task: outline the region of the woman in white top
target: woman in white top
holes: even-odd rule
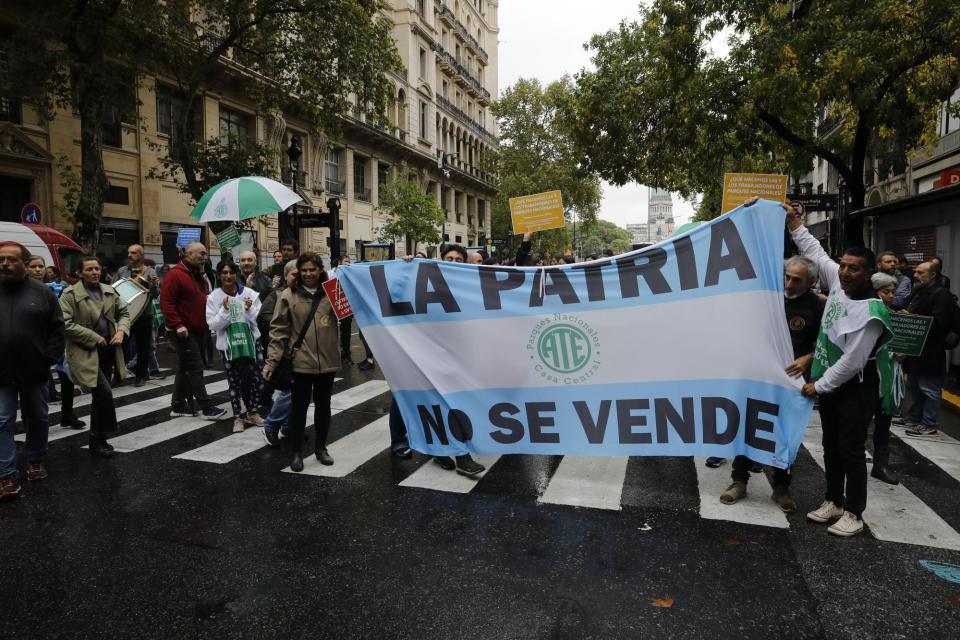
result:
[[[216,335],[216,347],[223,359],[228,376],[229,394],[234,416],[233,432],[242,432],[246,426],[263,427],[263,422],[258,412],[263,381],[260,372],[264,365],[264,356],[259,340],[260,334],[256,321],[261,305],[258,292],[244,287],[236,280],[240,269],[231,261],[222,261],[217,266],[217,275],[221,286],[208,295],[206,307],[206,319],[209,327]],[[247,410],[246,414],[242,410],[241,399]]]

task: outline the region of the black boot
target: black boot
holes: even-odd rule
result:
[[[875,449],[873,459],[874,457],[873,467],[871,472],[871,476],[889,484],[895,485],[900,484],[896,473],[889,469],[889,448],[884,446]]]
[[[113,457],[114,453],[113,447],[109,444],[105,438],[99,437],[91,437],[89,444],[89,450],[91,454],[98,457],[107,458]]]

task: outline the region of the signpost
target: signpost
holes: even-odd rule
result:
[[[21,210],[21,223],[26,224],[32,224],[37,225],[42,223],[42,211],[38,204],[32,203],[26,203]]]
[[[329,213],[312,213],[310,214],[302,214],[298,216],[300,228],[312,228],[331,227],[333,223],[333,216]]]
[[[888,350],[894,353],[901,353],[911,356],[920,356],[932,326],[933,318],[929,316],[895,313],[890,313],[890,320],[894,336],[887,346]]]
[[[751,197],[758,197],[779,202],[786,202],[787,176],[778,174],[724,173],[723,196],[721,214],[725,214],[743,204],[745,200]]]
[[[322,283],[322,286],[330,302],[338,321],[341,321],[348,317],[354,315],[342,288],[340,287],[337,279],[333,278]]]
[[[815,194],[811,195],[803,194],[790,194],[785,197],[788,201],[800,203],[803,206],[804,212],[820,211],[821,212],[832,213],[836,211],[838,198],[837,194]]]
[[[513,198],[509,199],[513,228],[513,232],[517,234],[565,227],[565,222],[561,191],[552,191],[537,194]]]
[[[201,233],[201,228],[197,227],[179,227],[177,234],[176,246],[179,248],[184,248],[191,242],[200,241]]]

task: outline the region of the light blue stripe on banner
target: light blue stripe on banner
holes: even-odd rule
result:
[[[442,395],[434,391],[397,391],[394,395],[402,411],[412,447],[430,455],[458,455],[469,451],[484,455],[505,454],[651,456],[733,456],[743,454],[760,463],[785,468],[794,461],[812,410],[812,401],[801,396],[799,390],[748,380],[686,380],[636,384],[586,385],[555,387],[488,389]]]
[[[783,291],[783,209],[773,202],[761,201],[750,208],[740,208],[671,240],[607,261],[547,268],[503,269],[423,260],[355,264],[338,268],[339,278],[361,327],[422,322],[462,321],[647,305],[752,291]]]

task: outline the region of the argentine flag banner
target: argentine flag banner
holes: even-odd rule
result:
[[[784,370],[794,359],[784,310],[783,277],[784,209],[763,199],[651,247],[607,259],[565,266],[513,268],[421,260],[355,264],[337,269],[339,279],[365,337],[383,371],[404,418],[411,447],[429,455],[506,454],[653,456],[748,456],[754,461],[783,468],[794,462],[813,404],[799,393],[803,381],[790,378]]]

